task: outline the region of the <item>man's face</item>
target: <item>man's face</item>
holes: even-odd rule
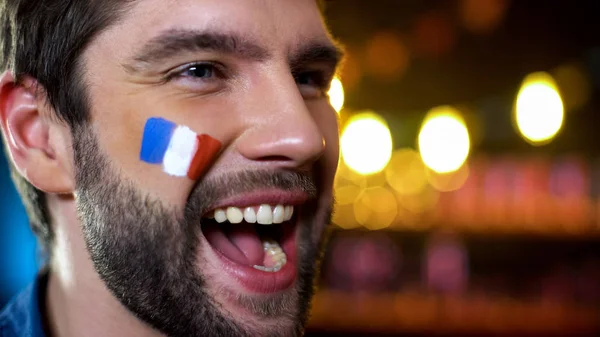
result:
[[[94,266],[110,290],[128,309],[155,328],[170,335],[295,335],[303,328],[315,270],[315,266],[332,203],[332,184],[338,160],[338,120],[324,93],[335,70],[338,55],[325,28],[315,0],[141,0],[134,3],[122,20],[99,35],[83,55],[84,80],[90,100],[91,122],[74,133],[78,185],[76,199],[85,238]],[[139,160],[145,122],[152,117],[164,118],[220,140],[224,147],[200,181],[168,176],[159,167]],[[253,213],[264,222],[282,222],[271,226],[252,223]],[[238,210],[246,219],[238,223]]]

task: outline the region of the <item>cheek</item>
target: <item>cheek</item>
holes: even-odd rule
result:
[[[142,161],[140,157],[146,123],[151,117],[164,115],[168,118],[168,114],[161,114],[159,109],[145,109],[139,105],[135,109],[125,104],[116,104],[112,106],[97,107],[95,114],[94,123],[95,132],[98,138],[100,148],[108,158],[112,169],[117,171],[122,178],[132,181],[141,193],[150,195],[161,200],[167,205],[176,207],[184,205],[195,182],[185,177],[174,177],[164,173],[162,165],[153,165]],[[104,111],[118,111],[118,113],[101,113]]]

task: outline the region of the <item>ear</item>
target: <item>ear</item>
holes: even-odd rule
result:
[[[62,150],[51,142],[51,128],[55,124],[49,116],[47,104],[44,95],[38,95],[39,89],[36,81],[31,77],[25,78],[17,83],[12,72],[5,72],[0,78],[0,126],[5,138],[7,149],[14,164],[19,173],[33,185],[40,190],[48,193],[61,194],[73,192],[74,182],[67,165],[63,165],[65,156],[57,155],[57,150]]]

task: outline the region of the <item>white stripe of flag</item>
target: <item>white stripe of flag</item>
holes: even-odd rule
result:
[[[185,126],[178,126],[173,133],[167,150],[163,160],[163,169],[167,174],[178,177],[186,177],[193,159],[198,149],[198,141],[197,134],[187,127]]]

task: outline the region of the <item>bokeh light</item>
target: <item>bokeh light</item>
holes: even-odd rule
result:
[[[431,110],[426,117],[424,121],[418,137],[418,143],[421,156],[425,164],[432,170],[438,173],[449,173],[457,170],[465,163],[470,151],[470,136],[465,122],[458,110],[449,106],[442,106]]]
[[[502,22],[506,14],[509,4],[509,0],[460,0],[460,15],[463,26],[472,33],[481,34],[487,34],[493,32]]]
[[[348,230],[360,227],[361,225],[356,219],[354,212],[354,204],[349,204],[343,205],[337,204],[333,213],[332,222],[340,228]]]
[[[353,171],[342,161],[339,165],[334,184],[334,191],[336,202],[332,220],[333,223],[339,227],[345,229],[353,229],[361,226],[357,221],[354,215],[354,204],[356,200],[367,186],[367,182],[366,177]]]
[[[344,62],[339,70],[340,78],[342,81],[345,92],[350,92],[356,89],[356,87],[360,84],[363,74],[363,66],[360,61],[360,55],[362,55],[358,50],[362,51],[362,48],[357,48],[350,45],[346,45],[345,48]]]
[[[417,195],[407,196],[397,195],[398,201],[402,208],[415,214],[421,214],[426,213],[434,209],[437,205],[439,200],[440,192],[436,190],[429,185],[426,185]]]
[[[347,185],[336,188],[335,192],[336,200],[336,204],[341,205],[353,204],[363,190],[361,187],[354,185]]]
[[[468,164],[465,164],[456,171],[448,173],[442,173],[442,174],[432,171],[428,171],[427,178],[432,187],[441,192],[448,192],[455,191],[463,187],[467,180],[469,176],[470,172]]]
[[[345,96],[344,89],[343,85],[341,81],[337,76],[332,80],[330,88],[328,92],[330,103],[335,110],[339,114],[343,108],[345,100]]]
[[[457,35],[456,28],[447,14],[437,10],[433,10],[423,14],[416,20],[413,34],[416,40],[414,45],[417,55],[432,58],[440,57],[449,52],[454,48],[457,40]]]
[[[387,186],[387,181],[386,176],[384,171],[382,171],[377,173],[366,176],[365,175],[366,182],[366,186],[369,187],[380,187]]]
[[[348,166],[343,160],[340,153],[340,159],[336,176],[336,186],[343,186],[349,184],[351,184],[365,188],[367,187],[367,177],[355,171],[348,167]]]
[[[385,171],[388,184],[400,195],[414,195],[420,193],[427,183],[426,168],[419,153],[413,149],[405,148],[397,150],[393,153],[392,158]]]
[[[369,75],[379,80],[390,81],[398,79],[407,69],[410,63],[409,49],[405,45],[400,37],[394,32],[383,31],[374,35],[367,45],[365,52],[365,67]]]
[[[374,187],[364,190],[363,192],[356,201],[354,205],[354,214],[358,222],[365,227],[371,230],[378,230],[386,228],[390,226],[396,218],[398,211],[398,203],[394,195],[389,189],[382,187]]]
[[[377,173],[382,171],[388,163],[391,157],[393,146],[391,134],[388,126],[384,119],[378,115],[372,112],[364,112],[350,118],[342,134],[340,143],[343,161],[349,168],[361,174],[366,175]]]
[[[563,64],[553,70],[551,73],[559,89],[561,97],[563,101],[566,113],[573,112],[584,107],[590,100],[592,92],[589,76],[581,64],[575,62]]]
[[[564,108],[562,100],[556,84],[552,77],[548,73],[542,72],[538,72],[527,76],[524,81],[517,97],[515,109],[515,121],[518,129],[523,138],[533,145],[542,145],[548,143],[555,137],[562,127],[564,120]]]

